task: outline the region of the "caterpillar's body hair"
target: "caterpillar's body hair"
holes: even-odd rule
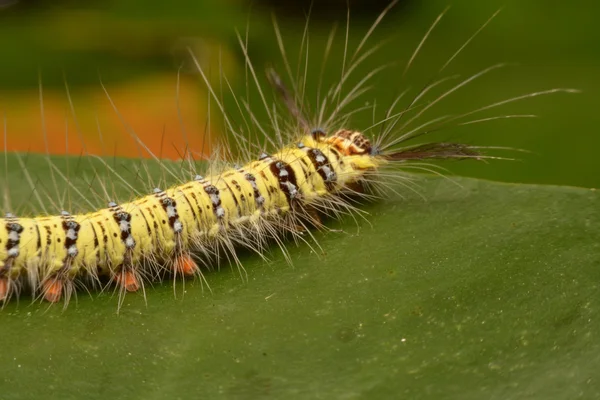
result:
[[[572,90],[554,89],[506,99],[457,116],[438,117],[411,127],[432,106],[480,76],[501,66],[494,66],[463,80],[424,105],[419,103],[423,96],[447,80],[442,78],[426,86],[401,111],[394,111],[404,93],[391,105],[384,119],[361,131],[343,128],[353,111],[343,113],[344,108],[364,92],[366,82],[383,67],[373,69],[343,94],[349,76],[375,49],[364,50],[366,42],[392,2],[370,28],[353,53],[348,53],[347,35],[341,78],[318,102],[312,119],[306,117],[307,107],[300,84],[292,82],[293,94],[288,91],[282,80],[272,69],[268,69],[268,79],[280,95],[292,118],[287,124],[267,102],[247,52],[247,44],[239,37],[249,74],[254,81],[275,135],[269,135],[245,102],[235,100],[247,129],[265,133],[264,144],[234,129],[235,124],[229,119],[219,96],[195,57],[190,53],[212,99],[223,116],[227,133],[237,141],[237,148],[225,147],[225,157],[214,151],[205,177],[200,175],[165,189],[155,188],[151,194],[144,195],[116,173],[106,161],[100,160],[135,196],[133,200],[119,204],[111,200],[107,207],[87,213],[23,217],[7,213],[0,223],[0,280],[0,302],[15,297],[26,287],[31,290],[34,298],[41,297],[50,302],[68,301],[78,287],[117,285],[121,305],[125,292],[144,291],[144,284],[170,276],[197,276],[207,285],[201,269],[211,267],[222,258],[238,266],[241,275],[246,274],[235,250],[243,246],[262,256],[270,242],[276,242],[290,261],[282,238],[287,235],[296,241],[315,242],[309,228],[323,228],[319,216],[362,215],[356,200],[378,198],[394,182],[414,191],[412,180],[400,170],[436,171],[437,165],[424,164],[422,160],[484,158],[478,147],[457,143],[431,143],[406,146],[406,141],[426,134],[452,122],[465,124],[521,116],[509,115],[462,122],[461,118],[514,101],[543,94]],[[435,21],[408,61],[404,75],[443,13]],[[235,153],[242,153],[247,160],[243,166],[223,163]],[[26,178],[45,215],[44,204],[32,179],[25,169]],[[288,75],[292,75],[276,22],[275,29]],[[186,148],[182,157],[192,172],[194,152]],[[48,159],[55,187],[58,177],[68,180]],[[479,29],[444,64],[440,72],[458,55],[481,29]],[[157,159],[130,128],[125,126],[138,145]],[[100,197],[107,201],[110,193],[105,183],[101,182]],[[161,164],[164,174],[179,179],[179,174]],[[370,139],[366,135],[377,127],[381,132]],[[75,191],[86,203],[92,204],[81,192]],[[257,151],[269,147],[274,151],[270,154]],[[118,107],[108,97],[116,113]],[[56,198],[59,207],[65,202]],[[416,109],[414,115],[403,117]],[[205,158],[203,148],[200,157]]]

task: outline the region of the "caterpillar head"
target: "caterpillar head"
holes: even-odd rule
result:
[[[306,144],[311,147],[326,147],[336,155],[336,158],[343,158],[339,166],[344,169],[342,174],[347,181],[353,181],[361,178],[366,171],[370,171],[376,169],[383,160],[378,157],[379,153],[371,143],[361,132],[344,129],[340,129],[328,136],[322,129],[314,129],[306,140]]]
[[[347,156],[358,155],[372,155],[373,148],[369,140],[361,133],[357,131],[353,131],[344,129],[340,129],[331,136],[325,139],[325,141],[337,149],[342,154]]]

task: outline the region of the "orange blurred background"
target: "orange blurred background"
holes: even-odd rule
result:
[[[43,89],[43,120],[39,91],[34,89],[3,91],[0,95],[0,106],[6,122],[7,150],[12,151],[73,155],[88,154],[129,157],[151,157],[148,152],[141,149],[132,136],[136,136],[158,157],[170,159],[180,159],[187,149],[210,154],[208,136],[206,95],[202,96],[196,82],[188,77],[182,77],[177,91],[177,75],[165,73],[158,75],[153,75],[106,87],[108,97],[99,84],[95,87],[71,89],[71,95],[75,116],[72,112],[66,89]],[[43,139],[46,131],[47,140]],[[111,99],[117,110],[111,104]]]

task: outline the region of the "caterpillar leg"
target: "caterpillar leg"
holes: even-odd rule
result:
[[[0,302],[2,302],[8,299],[9,293],[9,280],[7,277],[4,277],[0,278]]]
[[[116,283],[116,291],[118,294],[118,303],[117,314],[124,302],[126,294],[128,293],[141,291],[145,302],[146,301],[146,297],[143,279],[140,270],[136,269],[132,264],[121,266],[117,271],[116,269],[111,281]]]
[[[21,284],[19,280],[6,275],[2,276],[0,274],[0,302],[2,307],[14,296],[19,297],[20,292],[21,288]]]
[[[314,207],[309,206],[303,208],[303,212],[300,217],[298,221],[294,225],[294,229],[296,233],[301,234],[308,232],[309,226],[313,227],[317,229],[322,229],[325,227],[320,216],[318,212]]]
[[[55,278],[50,278],[43,283],[42,290],[44,299],[49,302],[55,303],[59,301],[62,295],[63,283],[61,279]]]
[[[128,268],[123,268],[120,273],[116,275],[116,281],[119,286],[123,289],[128,292],[135,292],[139,290],[141,286],[139,280],[133,270]]]
[[[315,208],[311,207],[306,207],[307,218],[310,224],[312,224],[315,228],[319,229],[323,227],[324,227],[322,220],[318,212]]]
[[[180,253],[174,257],[172,267],[172,272],[174,276],[173,283],[173,287],[176,298],[177,296],[176,285],[177,279],[180,275],[183,278],[184,286],[186,278],[198,277],[203,288],[205,284],[210,291],[210,286],[207,281],[200,268],[196,262],[192,257],[190,253]]]
[[[180,274],[184,276],[193,276],[199,273],[200,270],[197,264],[189,254],[181,254],[175,257],[173,264],[173,269],[176,276]]]

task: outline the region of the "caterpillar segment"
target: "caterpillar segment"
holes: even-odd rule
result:
[[[5,248],[6,256],[5,260],[0,265],[0,300],[3,301],[7,299],[12,290],[13,292],[17,288],[10,288],[13,283],[13,277],[18,276],[18,272],[17,268],[13,268],[16,259],[20,253],[20,238],[24,228],[13,214],[8,213],[5,217],[6,227],[6,238],[4,239],[6,242]]]
[[[134,253],[137,243],[132,234],[132,227],[131,225],[132,217],[131,213],[127,212],[115,202],[109,202],[108,207],[113,219],[118,226],[119,234],[116,239],[121,241],[124,248],[123,258],[115,260],[118,265],[114,272],[113,278],[119,285],[122,290],[133,292],[139,290],[141,283],[137,276],[136,269],[134,262]]]
[[[234,250],[235,246],[244,246],[262,254],[269,241],[287,233],[298,235],[298,226],[320,225],[316,211],[326,203],[330,209],[345,203],[338,198],[348,186],[363,179],[365,171],[376,169],[386,159],[372,154],[370,142],[359,132],[341,130],[328,137],[320,129],[271,155],[265,154],[241,167],[230,168],[209,177],[197,176],[189,182],[164,190],[157,188],[149,195],[121,204],[110,202],[106,208],[79,215],[72,215],[63,210],[60,215],[25,218],[7,214],[0,222],[5,227],[0,232],[0,300],[6,301],[24,285],[48,302],[69,301],[79,281],[114,282],[122,293],[140,291],[146,282],[161,279],[165,273],[176,276],[202,276],[197,260],[210,265],[223,249],[227,257],[236,260]]]

